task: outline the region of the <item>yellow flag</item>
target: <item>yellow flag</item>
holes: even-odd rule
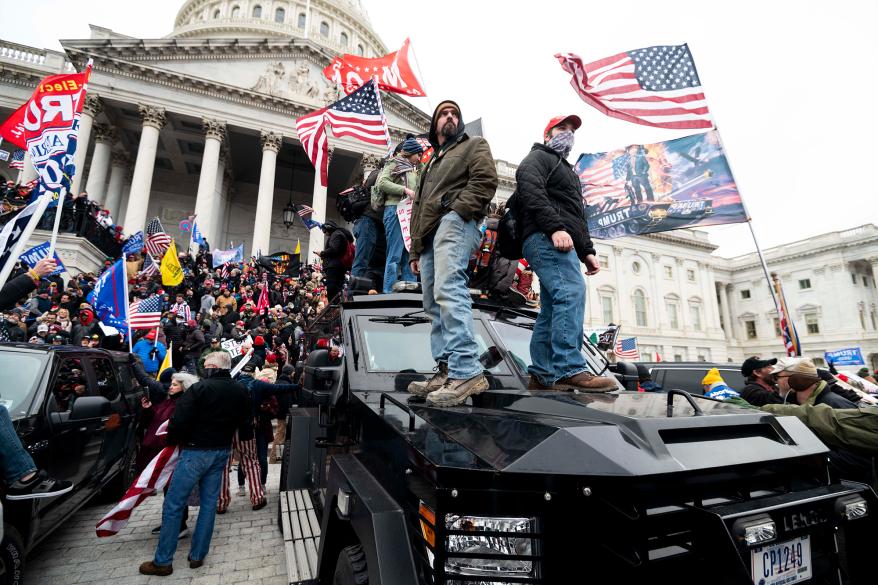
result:
[[[300,254],[301,252],[301,248],[300,241],[301,240],[297,239],[297,245],[294,251],[294,254]]]
[[[157,379],[163,371],[171,367],[172,367],[172,348],[173,342],[171,341],[167,349],[165,357],[158,371]]]
[[[179,262],[176,249],[175,242],[172,240],[165,254],[162,259],[160,266],[160,271],[162,279],[162,284],[166,286],[175,286],[180,284],[183,280],[183,271]]]

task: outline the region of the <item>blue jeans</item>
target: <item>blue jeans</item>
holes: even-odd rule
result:
[[[431,350],[434,361],[448,363],[450,379],[469,379],[481,373],[484,369],[479,361],[479,351],[475,339],[471,300],[466,273],[471,255],[482,239],[476,220],[464,221],[455,211],[449,211],[440,221],[432,242],[426,244],[419,258],[422,284],[424,309],[431,321]]]
[[[155,564],[163,566],[171,565],[176,551],[183,512],[187,505],[187,498],[196,484],[199,488],[200,507],[194,532],[192,538],[189,556],[191,560],[203,560],[207,555],[213,531],[217,502],[219,498],[225,464],[229,457],[230,448],[213,450],[182,449],[180,459],[174,472],[163,505],[161,530],[154,560]]]
[[[538,276],[540,285],[540,312],[535,322],[530,344],[531,364],[528,372],[545,385],[551,385],[559,380],[589,370],[582,351],[586,293],[585,283],[576,251],[562,252],[556,249],[547,235],[539,232],[528,237],[523,244],[523,253],[534,273]]]
[[[351,271],[351,274],[356,277],[364,277],[375,249],[378,233],[377,234],[378,226],[372,218],[366,216],[362,216],[354,221],[353,230],[353,235],[355,239],[355,255]]]
[[[405,248],[400,224],[396,213],[397,205],[386,205],[383,219],[386,241],[386,260],[383,287],[383,293],[387,294],[393,292],[392,287],[399,279],[400,269],[402,274],[401,281],[412,281],[416,280],[409,267],[409,255]]]
[[[12,424],[12,420],[5,405],[0,405],[0,468],[7,485],[11,485],[29,473],[37,470],[37,468],[33,460],[22,444]]]

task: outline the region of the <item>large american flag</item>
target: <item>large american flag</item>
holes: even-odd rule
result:
[[[145,246],[147,250],[154,258],[161,257],[171,244],[171,237],[167,234],[158,218],[153,218],[148,222],[146,230],[146,241]]]
[[[777,295],[779,322],[779,327],[781,331],[787,355],[794,357],[801,356],[801,347],[798,335],[795,327],[790,317],[784,295],[783,294],[781,282],[779,278],[774,278],[774,284]]]
[[[13,154],[11,159],[8,164],[9,167],[14,169],[23,170],[24,166],[25,151],[21,149],[17,149]]]
[[[296,119],[296,130],[300,140],[310,160],[319,173],[322,186],[327,186],[328,153],[326,127],[331,128],[335,137],[349,136],[371,144],[386,146],[389,142],[387,125],[375,80],[371,79],[359,89],[331,105]]]
[[[297,214],[301,217],[305,217],[311,215],[314,211],[312,207],[302,204],[300,204],[295,206],[298,209]]]
[[[159,326],[161,321],[162,311],[162,298],[156,295],[143,300],[137,300],[129,304],[129,329],[151,329]]]
[[[583,100],[606,115],[637,124],[673,129],[693,129],[712,128],[713,125],[692,57],[687,44],[675,46],[656,46],[624,52],[585,65],[575,53],[556,54],[563,69],[572,75],[571,84]]]
[[[630,359],[635,360],[639,358],[639,351],[637,345],[637,340],[636,336],[631,338],[617,339],[614,352],[618,357],[625,359]]]
[[[144,258],[144,261],[141,269],[138,274],[139,277],[150,277],[155,275],[159,273],[159,267],[153,258],[151,254],[147,253]]]

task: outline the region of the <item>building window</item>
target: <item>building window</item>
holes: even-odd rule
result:
[[[365,53],[363,45],[359,44],[358,43],[357,50],[357,54],[360,56],[364,56],[364,52]]]
[[[635,274],[639,274],[641,269],[641,266],[639,262],[636,261],[632,263],[632,272]]]
[[[219,19],[221,14],[221,11],[218,9],[216,9],[213,14],[213,18],[215,19]]]
[[[812,313],[805,316],[807,331],[810,334],[819,334],[820,332],[818,319],[817,315]]]
[[[320,23],[319,31],[321,36],[325,37],[329,37],[329,31],[330,33],[329,24],[324,21]]]
[[[874,309],[870,311],[870,315],[871,325],[873,330],[878,330],[878,314],[876,314],[876,310]]]
[[[851,273],[851,276],[852,284],[856,286],[857,284],[857,276],[855,273]]]
[[[240,7],[236,5],[232,8],[231,13],[231,17],[234,18],[238,18],[240,15]]]
[[[305,29],[307,21],[307,17],[305,13],[299,13],[298,16],[297,20],[297,24],[298,28],[303,29]]]
[[[673,347],[674,361],[685,361],[688,357],[687,349],[684,347]]]
[[[756,322],[752,320],[745,321],[745,326],[746,334],[748,339],[754,339],[757,337]]]
[[[749,289],[744,289],[740,291],[740,295],[742,299],[750,299],[751,297],[751,293]]]
[[[690,304],[690,314],[692,325],[694,330],[700,331],[702,327],[701,320],[701,307],[696,304]]]
[[[799,288],[800,290],[804,290],[811,289],[811,283],[810,279],[800,279],[798,282]]]
[[[774,317],[776,318],[773,318],[773,322],[775,334],[776,337],[782,337],[782,333],[780,325],[780,320],[778,317]]]
[[[605,255],[600,254],[602,255],[598,255],[598,259],[600,268],[605,270],[609,268],[609,262],[608,257],[609,256]]]
[[[696,274],[695,270],[691,269],[687,269],[687,280],[690,282],[695,282],[696,278]]]
[[[669,266],[664,266],[664,270],[665,278],[670,279],[674,278],[673,277],[673,267]]]
[[[345,49],[348,45],[349,40],[348,35],[344,32],[343,31],[340,35],[340,41],[342,45]]]
[[[869,285],[869,281],[867,276],[863,276],[862,279],[863,285],[864,287],[868,287]]]
[[[285,20],[285,10],[282,8],[277,8],[275,11],[275,17],[274,19],[276,23],[283,23]]]
[[[711,358],[710,348],[696,348],[697,357],[697,361],[702,362],[707,362],[711,361],[710,356]]]
[[[678,310],[677,303],[668,301],[666,304],[666,308],[668,316],[669,324],[672,329],[679,329]]]
[[[633,296],[633,300],[635,315],[635,322],[638,327],[647,327],[648,322],[647,317],[646,298],[642,290],[635,290]]]
[[[608,295],[600,295],[603,323],[605,325],[615,322],[614,314],[613,297]]]
[[[257,5],[253,7],[252,13],[252,17],[255,18],[261,18],[262,16],[262,7],[259,5]]]

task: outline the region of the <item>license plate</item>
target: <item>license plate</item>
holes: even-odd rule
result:
[[[808,536],[803,536],[793,540],[761,547],[751,550],[751,565],[753,582],[757,585],[773,585],[797,583],[812,578],[810,541]]]

